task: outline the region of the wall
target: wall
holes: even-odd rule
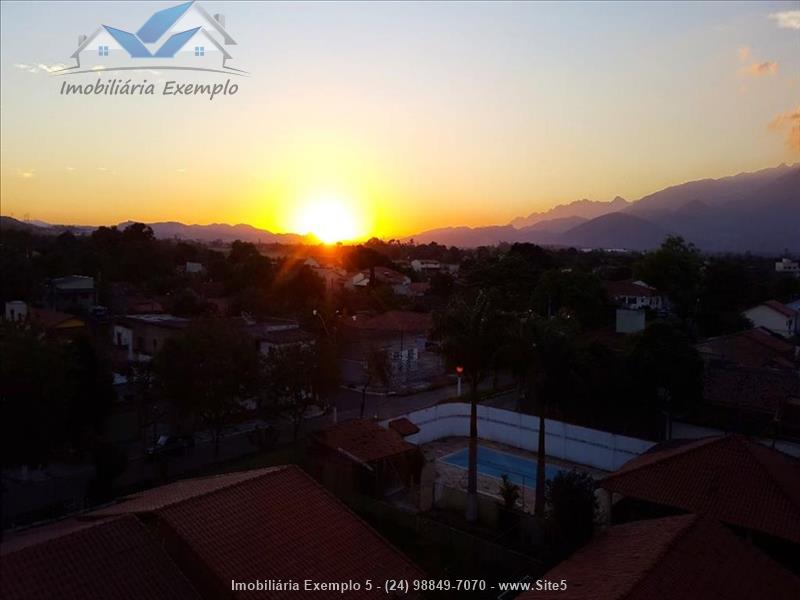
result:
[[[776,333],[785,337],[790,337],[795,334],[796,326],[793,317],[788,317],[779,313],[772,309],[763,305],[760,305],[744,312],[744,316],[754,323],[754,327],[762,326]]]
[[[654,442],[614,434],[547,419],[545,424],[546,446],[548,456],[608,471],[613,471],[653,446]],[[480,438],[535,452],[538,445],[538,417],[486,406],[478,406],[478,434]],[[405,439],[419,445],[449,436],[468,436],[470,406],[466,403],[446,403],[404,415],[420,428],[420,432]]]

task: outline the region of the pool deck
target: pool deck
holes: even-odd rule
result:
[[[427,460],[435,464],[437,482],[446,486],[466,490],[467,484],[467,470],[454,465],[444,463],[439,459],[468,447],[469,441],[468,437],[449,437],[422,445],[421,448]],[[535,461],[538,457],[537,453],[520,449],[500,443],[479,439],[479,446],[492,449]],[[479,473],[478,472],[478,492],[495,498],[502,499],[499,492],[500,479]],[[608,472],[551,457],[547,457],[547,463],[568,470],[575,469],[589,474],[595,477],[602,477]],[[524,501],[523,507],[526,512],[533,512],[535,500],[535,486],[526,486],[520,491]]]

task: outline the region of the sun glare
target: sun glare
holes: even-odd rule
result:
[[[356,214],[348,204],[337,198],[329,197],[311,199],[298,210],[296,220],[296,229],[299,233],[312,234],[325,243],[333,243],[341,241],[349,241],[358,237],[360,233]]]

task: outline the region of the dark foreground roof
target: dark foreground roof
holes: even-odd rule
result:
[[[738,435],[728,435],[701,439],[676,445],[658,446],[625,464],[622,468],[601,480],[597,485],[608,490],[645,501],[711,516],[723,522],[800,543],[800,460]]]
[[[633,522],[609,528],[586,546],[546,574],[543,578],[553,582],[567,581],[566,591],[530,592],[520,596],[520,600],[547,598],[562,600],[707,600],[712,598],[730,600],[790,600],[798,597],[800,578],[751,546],[747,545],[719,523],[692,514],[673,517]]]
[[[265,579],[328,582],[423,578],[424,574],[394,547],[297,466],[286,466],[183,481],[135,494],[119,503],[80,517],[83,521],[115,519],[139,528],[143,536],[151,535],[153,544],[166,550],[156,562],[165,569],[172,559],[181,569],[160,576],[176,587],[181,572],[203,598],[228,597],[232,581],[253,582]],[[159,571],[128,551],[128,536],[115,536],[97,547],[97,554],[106,556],[120,573],[113,578],[122,580],[136,595],[116,595],[110,587],[105,592],[84,596],[80,591],[102,583],[108,569],[100,559],[93,559],[83,543],[48,550],[46,544],[36,543],[21,551],[40,557],[32,567],[6,575],[6,556],[3,556],[3,599],[7,579],[22,592],[35,588],[40,580],[50,581],[51,597],[90,598],[174,598],[193,597],[184,589],[153,595],[144,593],[159,582]],[[302,590],[237,592],[237,595],[276,598],[320,598],[326,595]],[[62,562],[72,575],[66,590],[64,581],[49,576],[49,571]],[[346,594],[348,598],[371,598],[375,593],[363,590]],[[74,570],[69,561],[86,563],[84,570]],[[14,597],[30,597],[26,592]]]
[[[146,531],[145,526],[132,515],[99,521],[87,522],[71,520],[12,536],[8,544],[3,543],[0,561],[0,596],[6,600],[55,598],[140,600],[169,598],[182,599],[201,598],[158,541]]]

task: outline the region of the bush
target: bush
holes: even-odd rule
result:
[[[501,478],[501,482],[499,490],[504,502],[504,506],[508,509],[513,509],[516,505],[517,502],[520,497],[520,487],[512,482],[510,480],[508,474],[502,474]]]
[[[546,483],[547,518],[551,523],[555,537],[554,548],[557,555],[566,556],[587,542],[591,538],[598,508],[595,493],[595,482],[589,475],[575,471],[560,473]]]

